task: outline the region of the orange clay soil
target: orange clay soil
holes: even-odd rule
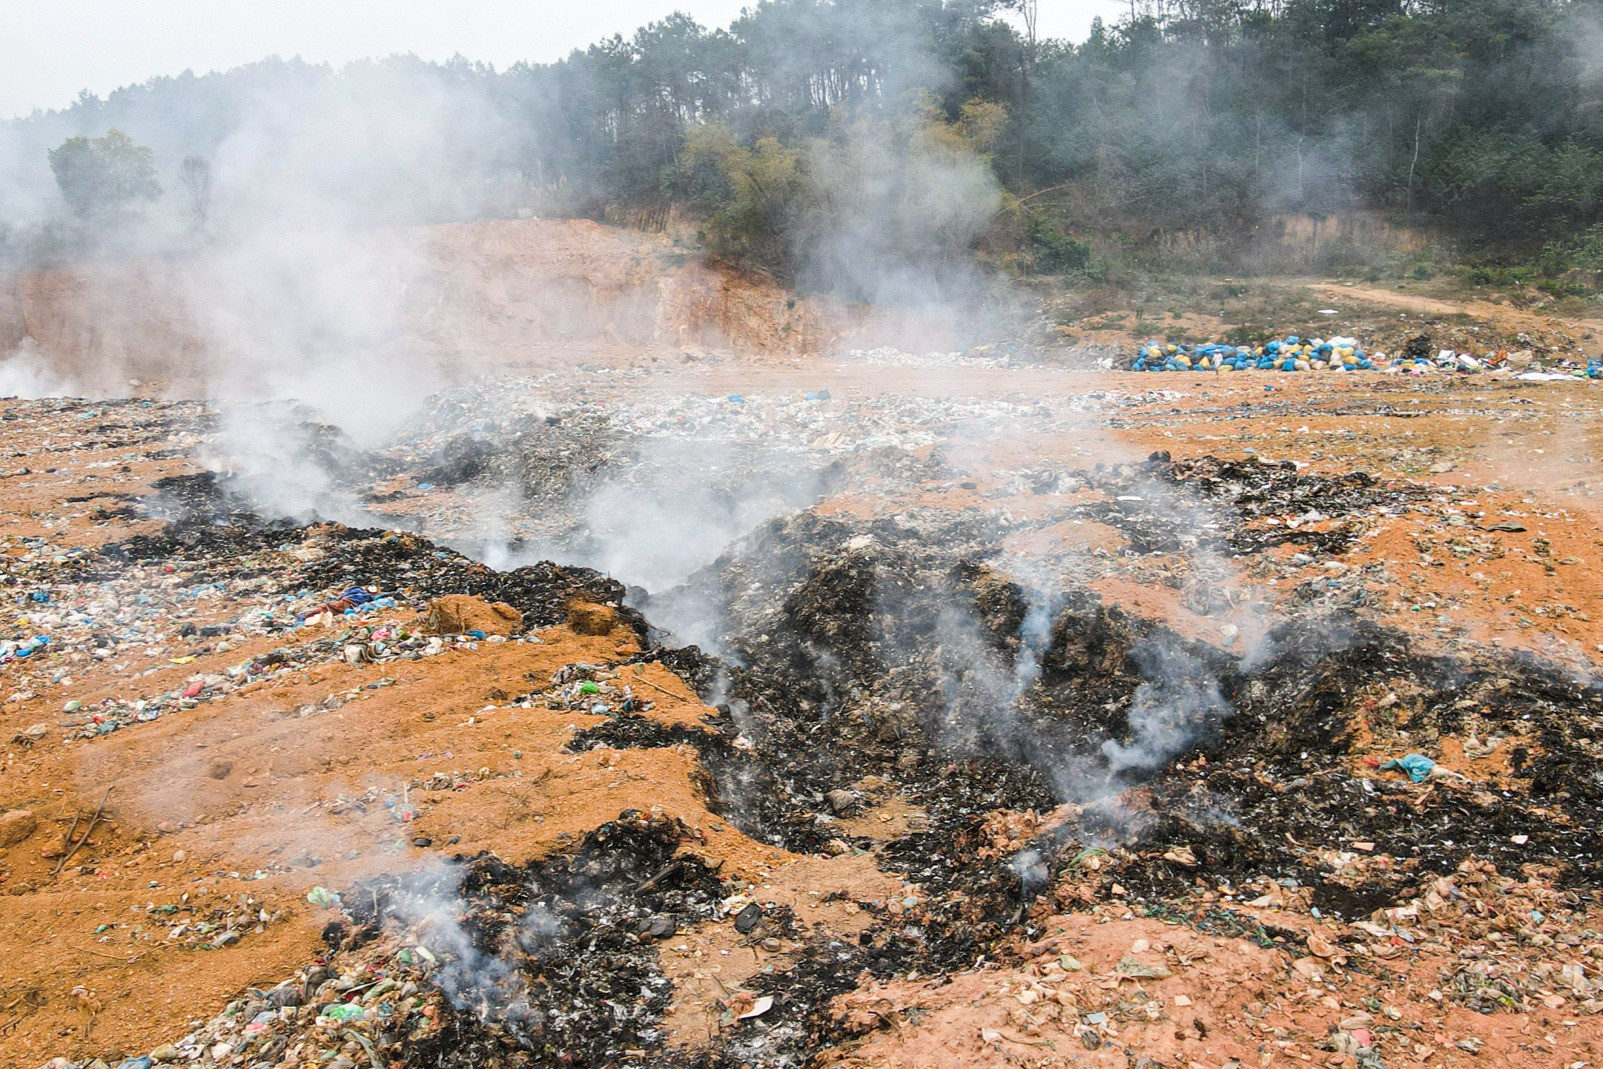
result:
[[[1116,907],[1096,907],[1089,912],[1044,916],[1048,938],[1018,948],[1022,963],[981,969],[957,976],[870,984],[837,1000],[834,1017],[842,1035],[855,1037],[819,1060],[819,1064],[862,1069],[973,1069],[996,1066],[1127,1068],[1130,1048],[1160,1066],[1230,1066],[1353,1065],[1342,1036],[1379,1036],[1389,1052],[1388,1064],[1469,1066],[1491,1057],[1496,1064],[1559,1067],[1595,1059],[1601,1037],[1595,1023],[1560,1012],[1483,1015],[1445,1001],[1437,973],[1455,959],[1449,947],[1383,965],[1389,975],[1382,982],[1354,967],[1350,947],[1336,951],[1341,963],[1314,955],[1297,958],[1253,938],[1211,936],[1176,922],[1142,919]],[[1322,949],[1339,946],[1340,931],[1304,916],[1262,909],[1265,922],[1292,926]]]

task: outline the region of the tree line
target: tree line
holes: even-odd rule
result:
[[[884,225],[866,239],[880,253],[910,261],[981,249],[1026,272],[1083,270],[1093,241],[1139,243],[1166,229],[1242,235],[1278,213],[1376,211],[1448,237],[1476,256],[1547,264],[1554,271],[1599,257],[1603,233],[1603,0],[1132,0],[1129,10],[1076,44],[1035,36],[1035,0],[763,0],[725,28],[706,28],[680,13],[551,62],[496,70],[460,59],[438,65],[403,56],[334,69],[277,59],[218,75],[162,78],[5,125],[16,161],[47,156],[63,198],[79,214],[122,211],[177,189],[186,217],[199,224],[267,188],[274,211],[313,202],[409,220],[504,214],[525,203],[545,213],[589,215],[672,204],[704,220],[707,243],[721,255],[790,277],[833,253],[830,220],[852,210],[875,213]],[[975,197],[983,212],[946,204],[949,195]]]

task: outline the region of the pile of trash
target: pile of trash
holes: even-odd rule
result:
[[[540,707],[554,711],[578,711],[602,716],[633,715],[650,711],[654,704],[651,700],[637,697],[631,684],[619,682],[619,672],[607,666],[581,663],[567,665],[552,674],[550,689],[513,698],[508,704],[527,708]]]
[[[355,604],[350,590],[301,614],[293,608],[313,596],[307,587],[282,593],[277,582],[263,575],[194,584],[173,562],[154,566],[131,565],[114,576],[55,582],[31,591],[22,602],[26,614],[6,621],[10,629],[49,631],[0,644],[0,663],[14,662],[33,670],[24,676],[13,672],[7,701],[23,701],[45,687],[70,687],[74,667],[87,661],[108,662],[130,681],[192,663],[204,655],[226,653],[256,638],[298,639],[217,671],[198,672],[153,694],[111,695],[92,703],[71,697],[63,703],[61,724],[68,738],[92,738],[196,706],[316,665],[343,660],[351,664],[411,660],[508,641],[506,637],[472,630],[458,635],[428,635],[417,625],[424,601],[363,593],[366,600]],[[282,568],[280,581],[293,581],[290,564],[306,564],[306,556],[283,547],[241,562],[248,569],[272,562]],[[514,641],[539,641],[523,635]]]
[[[66,738],[95,738],[131,724],[148,722],[172,712],[186,710],[255,685],[259,686],[315,665],[344,661],[352,665],[427,658],[451,651],[478,651],[479,643],[538,642],[539,638],[526,635],[510,639],[477,631],[456,635],[424,635],[413,630],[416,623],[399,618],[359,624],[297,645],[284,646],[216,672],[193,675],[182,687],[131,700],[116,695],[89,706],[73,699],[64,705]]]
[[[495,563],[549,557],[583,560],[645,586],[664,586],[688,572],[673,559],[680,543],[656,536],[661,523],[697,528],[712,552],[765,514],[786,514],[841,489],[896,489],[956,478],[929,455],[972,428],[1066,434],[1108,414],[1178,398],[1174,390],[1093,391],[1042,398],[1037,394],[968,398],[880,395],[849,398],[825,389],[769,394],[712,394],[647,391],[617,399],[599,399],[574,382],[520,379],[456,387],[438,397],[360,469],[329,471],[330,481],[387,522],[414,524]],[[502,538],[485,543],[486,514],[495,516]],[[405,473],[370,482],[370,471]]]
[[[1033,359],[1034,353],[1015,346],[1001,346],[982,344],[963,352],[943,352],[913,353],[891,347],[849,351],[839,366],[866,365],[929,369],[1003,369],[1017,367],[1041,368]]]
[[[295,529],[215,527],[203,519],[175,525],[162,537],[139,536],[96,552],[57,552],[40,538],[22,544],[27,552],[9,559],[10,579],[22,589],[10,607],[0,607],[0,654],[8,705],[47,695],[61,696],[59,726],[66,739],[91,739],[263,685],[315,665],[339,662],[362,665],[415,660],[507,642],[539,642],[531,631],[508,635],[465,626],[453,634],[430,627],[434,606],[454,599],[477,605],[506,632],[507,614],[540,628],[566,620],[568,602],[621,603],[624,588],[591,572],[547,564],[501,573],[396,531],[355,531],[334,525]],[[117,693],[97,698],[73,695],[75,673],[101,662],[126,681]],[[172,681],[172,670],[261,646],[264,638],[274,646]],[[387,580],[369,591],[348,580],[356,560],[365,561],[364,572]],[[162,684],[141,693],[140,679],[161,674]],[[628,609],[617,614],[630,626],[643,626]]]
[[[546,499],[587,492],[604,470],[622,471],[674,442],[689,441],[704,449],[711,443],[764,446],[756,459],[782,466],[809,452],[843,455],[891,447],[906,451],[934,445],[952,425],[1027,423],[1042,432],[1070,429],[1081,417],[1165,400],[1165,391],[1112,392],[1100,390],[1052,398],[966,398],[911,396],[839,397],[824,388],[786,394],[714,394],[645,392],[625,399],[601,400],[573,383],[533,378],[454,386],[400,430],[383,456],[382,468],[424,473],[417,478],[435,488],[479,479],[520,485],[528,497]]]
[[[1252,370],[1287,372],[1380,370],[1391,374],[1447,371],[1461,373],[1505,372],[1525,381],[1549,381],[1603,378],[1603,359],[1558,360],[1549,365],[1538,365],[1528,352],[1513,354],[1505,349],[1475,354],[1445,348],[1432,351],[1428,336],[1409,339],[1402,353],[1393,359],[1383,352],[1369,352],[1353,337],[1309,338],[1291,335],[1254,346],[1213,343],[1196,345],[1152,340],[1140,346],[1129,367],[1135,371],[1201,371],[1228,372]]]
[[[43,1063],[42,1069],[140,1069],[179,1064],[199,1066],[313,1064],[344,1069],[381,1064],[375,1059],[408,1046],[423,1049],[440,1042],[443,995],[427,981],[430,971],[439,965],[439,958],[425,946],[400,944],[392,937],[360,954],[348,955],[337,964],[331,959],[309,964],[273,987],[251,987],[216,1015],[175,1040],[158,1045],[146,1054],[126,1058],[114,1065],[103,1060],[77,1061],[60,1056]],[[310,897],[334,906],[338,899],[317,887]]]
[[[1440,349],[1433,356],[1419,351],[1401,356],[1389,370],[1418,374],[1430,371],[1445,371],[1469,374],[1504,371],[1523,381],[1550,381],[1603,378],[1603,362],[1596,358],[1587,359],[1584,363],[1573,360],[1558,360],[1549,365],[1537,366],[1534,362],[1522,359],[1513,359],[1507,350],[1483,353],[1479,356],[1451,349]]]
[[[1218,344],[1191,345],[1150,341],[1141,347],[1132,361],[1131,369],[1137,371],[1183,371],[1206,370],[1218,371],[1269,370],[1287,372],[1373,370],[1387,359],[1384,353],[1367,354],[1356,338],[1343,337],[1303,339],[1295,334],[1255,346]]]

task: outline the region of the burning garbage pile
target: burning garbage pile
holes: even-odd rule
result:
[[[902,783],[934,811],[953,800],[951,770],[975,762],[991,767],[995,784],[1015,783],[1014,796],[989,798],[990,808],[1076,809],[1058,834],[1083,845],[1159,839],[1185,843],[1211,872],[1277,872],[1320,885],[1331,883],[1316,854],[1288,842],[1328,843],[1332,836],[1371,843],[1404,860],[1367,878],[1381,898],[1427,871],[1447,872],[1471,853],[1502,865],[1559,864],[1578,880],[1594,879],[1601,856],[1592,830],[1603,791],[1565,777],[1591,760],[1585,735],[1603,712],[1603,689],[1529,662],[1489,655],[1473,666],[1417,653],[1412,642],[1336,607],[1279,623],[1241,656],[1189,639],[1070,590],[1039,612],[1021,586],[969,555],[958,521],[920,531],[884,523],[861,535],[849,526],[805,516],[770,529],[704,579],[735,590],[727,634],[732,657],[730,704],[758,752],[788,753],[793,794],[819,798],[849,772],[868,769]],[[1503,753],[1510,766],[1497,794],[1459,774],[1415,778],[1382,767],[1435,741],[1460,734],[1476,740],[1474,753]],[[1180,891],[1188,866],[1166,863],[1121,877],[1126,885]],[[1122,797],[1139,786],[1140,806]]]
[[[1260,1023],[1278,1042],[1363,1064],[1418,1052],[1410,1015],[1550,1013],[1585,1023],[1598,1011],[1595,889],[1603,862],[1603,789],[1596,776],[1603,687],[1547,662],[1491,649],[1431,649],[1370,611],[1380,571],[1327,563],[1363,547],[1376,517],[1448,507],[1439,488],[1274,463],[1155,455],[1140,464],[1043,464],[1012,480],[1051,509],[1014,516],[976,488],[977,508],[783,509],[668,589],[633,590],[596,572],[547,562],[501,571],[412,533],[253,515],[230,481],[191,476],[165,485],[166,526],[86,551],[33,539],[9,560],[10,692],[53,699],[88,669],[126,667],[24,743],[104,753],[167,725],[149,721],[240,702],[310,669],[326,671],[334,706],[402,671],[454,666],[449,685],[490,701],[509,750],[506,769],[445,773],[440,750],[410,751],[401,788],[358,785],[300,811],[388,809],[397,837],[382,869],[340,882],[289,865],[273,872],[299,883],[297,913],[250,902],[216,923],[243,935],[207,953],[238,953],[295,923],[322,930],[323,953],[246,985],[222,1012],[128,1058],[75,1042],[52,1066],[469,1066],[771,1066],[899,1064],[872,1054],[902,1028],[960,1013],[943,988],[1020,1016],[961,1025],[973,1054],[1057,1044],[1124,1065],[1165,1044],[1213,1042],[1220,1061],[1252,1055]],[[437,842],[408,819],[444,797],[498,789],[536,800],[565,766],[619,790],[656,758],[688,769],[679,805],[625,809],[524,857]],[[1300,1006],[1332,1005],[1328,1029],[1281,1005],[1209,1035],[1182,1020],[1174,989],[1221,939],[1249,946]],[[1022,556],[1021,537],[1078,520],[1116,533],[1117,549]],[[1152,581],[1205,624],[1201,630],[1120,604],[1110,584]],[[474,481],[524,461],[445,444],[430,479]],[[1100,957],[1061,934],[1091,925],[1137,929],[1142,947]],[[473,668],[507,652],[535,654],[561,640],[571,655],[491,680]],[[961,479],[938,449],[894,467],[897,480]],[[591,456],[536,428],[538,465],[583,467]],[[538,730],[561,737],[544,772],[521,773]],[[1243,590],[1244,576],[1291,580],[1274,603]],[[581,498],[600,491],[576,473],[548,484]],[[211,937],[192,924],[171,941]]]

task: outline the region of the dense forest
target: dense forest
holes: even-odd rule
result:
[[[552,63],[496,70],[462,59],[438,65],[403,56],[333,69],[276,58],[218,75],[164,77],[0,126],[0,237],[11,257],[34,256],[116,230],[109,220],[157,216],[206,229],[323,216],[372,221],[422,221],[527,212],[651,220],[669,211],[700,222],[705,243],[720,255],[815,285],[862,290],[861,280],[978,251],[1023,272],[1085,271],[1095,248],[1136,248],[1166,230],[1242,235],[1277,213],[1377,212],[1440,236],[1474,259],[1541,265],[1549,274],[1603,268],[1603,1],[1589,0],[1135,0],[1116,24],[1095,23],[1083,44],[1036,38],[1034,0],[763,0],[726,29],[706,29],[680,13]],[[114,182],[89,180],[109,165],[133,169]]]

